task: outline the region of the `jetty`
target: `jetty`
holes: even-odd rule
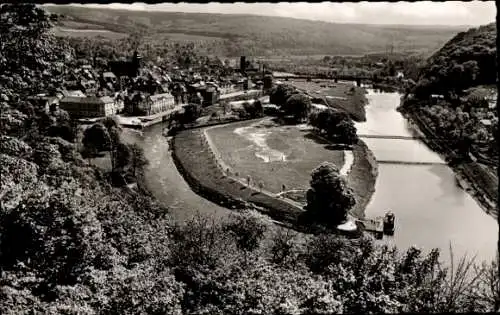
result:
[[[384,234],[384,221],[383,217],[377,217],[373,219],[357,219],[356,221],[361,227],[364,231],[374,233],[376,238],[378,239],[382,239]]]

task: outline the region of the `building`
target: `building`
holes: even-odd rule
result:
[[[164,93],[160,94],[150,95],[149,98],[150,102],[147,102],[150,104],[149,115],[173,109],[174,108],[176,103],[173,95],[169,93]]]
[[[212,86],[207,86],[207,87],[204,92],[204,95],[202,95],[204,99],[203,104],[205,106],[210,106],[216,104],[219,100],[219,92],[216,87]]]
[[[86,94],[95,94],[97,91],[99,87],[96,81],[94,80],[81,80],[80,82],[80,86],[78,86],[84,90]]]
[[[115,84],[119,81],[117,81],[117,77],[111,72],[104,72],[102,76],[103,80],[106,83],[110,83]]]
[[[80,90],[69,90],[62,88],[56,90],[56,95],[59,99],[63,99],[65,97],[86,97],[86,95]]]
[[[76,118],[91,117],[101,117],[113,115],[123,109],[123,100],[117,99],[112,98],[108,96],[100,97],[90,96],[92,97],[77,97],[69,96],[62,99],[59,104],[60,108],[65,110],[72,116]]]

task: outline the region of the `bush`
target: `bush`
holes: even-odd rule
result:
[[[240,250],[247,251],[251,252],[258,248],[267,230],[267,227],[261,220],[250,214],[242,214],[236,217],[228,223],[224,225],[224,230],[230,233],[235,239],[236,243]]]

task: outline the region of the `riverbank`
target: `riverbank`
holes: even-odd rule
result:
[[[357,218],[361,219],[365,218],[365,210],[375,192],[375,186],[378,174],[378,167],[377,162],[373,153],[364,142],[360,139],[357,144],[353,147],[353,153],[354,159],[353,164],[347,178],[348,185],[353,189],[356,201],[356,205],[351,210],[351,214]]]
[[[498,199],[498,179],[492,178],[488,171],[477,162],[473,161],[450,165],[449,166],[455,174],[460,185],[465,190],[475,199],[484,211],[495,218],[498,218],[498,209],[496,203]],[[401,105],[398,109],[405,118],[415,125],[419,132],[425,135],[423,141],[434,151],[440,154],[446,160],[451,157],[450,150],[444,143],[440,143],[432,139],[438,138],[435,132],[428,127],[422,117],[418,116],[416,112],[408,110],[403,106],[404,100],[403,98]]]

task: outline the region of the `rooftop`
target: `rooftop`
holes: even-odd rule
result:
[[[60,101],[63,103],[71,102],[72,103],[93,104],[104,104],[114,102],[113,98],[109,97],[110,96],[97,97],[93,96],[87,97],[79,97],[69,96],[64,98]]]
[[[150,96],[153,101],[154,101],[164,98],[173,98],[172,94],[168,93],[163,93],[161,94],[155,94]]]
[[[104,77],[116,78],[115,74],[111,72],[104,72],[103,74],[103,78]]]

